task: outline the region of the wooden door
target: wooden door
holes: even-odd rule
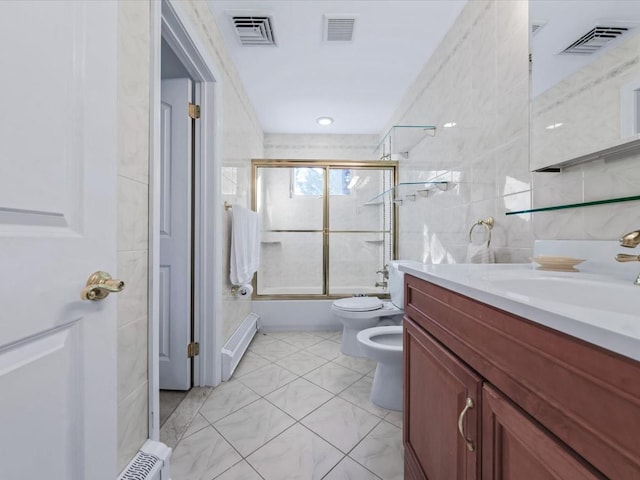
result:
[[[412,321],[405,317],[404,326],[404,413],[405,475],[408,480],[475,480],[479,473],[481,379]],[[468,441],[461,434],[458,427],[459,420],[464,434]],[[469,407],[464,410],[469,400]]]
[[[525,479],[546,480],[601,480],[605,478],[596,472],[574,453],[539,426],[491,386],[485,383],[482,394],[483,398],[482,465],[482,480],[521,480]]]
[[[87,2],[70,1],[0,1],[0,63],[2,70],[0,129],[0,448],[0,478],[18,480],[47,479],[82,480],[113,480],[117,474],[117,294],[98,301],[81,300],[80,294],[92,272],[103,269],[116,277],[117,135],[117,37],[118,3],[106,1]]]

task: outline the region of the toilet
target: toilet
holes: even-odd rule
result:
[[[404,299],[404,273],[397,268],[403,261],[393,260],[388,264],[389,276],[388,280],[391,301],[387,302],[375,297],[353,297],[340,299],[333,302],[331,310],[341,321],[343,325],[342,346],[342,353],[349,356],[362,357],[366,356],[356,336],[360,331],[381,325],[396,325],[401,323],[402,319]]]
[[[375,405],[391,410],[398,411],[403,411],[402,398],[402,377],[403,327],[399,326],[384,326],[371,328],[360,331],[357,336],[361,351],[368,357],[378,362],[375,372],[370,398]]]

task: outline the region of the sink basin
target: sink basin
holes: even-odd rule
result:
[[[534,302],[557,303],[566,304],[580,308],[592,309],[629,315],[636,315],[640,310],[640,287],[606,277],[598,278],[594,275],[587,278],[553,276],[549,275],[530,275],[535,272],[528,271],[528,276],[510,276],[499,278],[484,278],[484,286],[488,290],[514,300],[528,303]]]

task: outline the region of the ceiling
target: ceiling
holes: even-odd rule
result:
[[[407,90],[441,41],[464,6],[467,0],[357,0],[353,1],[321,0],[253,0],[208,0],[223,36],[229,54],[239,73],[265,133],[379,134],[391,117]],[[260,13],[272,16],[276,46],[241,46],[231,19],[232,15],[254,15]],[[347,14],[356,17],[353,41],[328,43],[323,40],[324,14]],[[336,119],[332,125],[323,127],[316,124],[316,118],[327,115]]]

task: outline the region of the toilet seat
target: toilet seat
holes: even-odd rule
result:
[[[333,302],[333,307],[339,310],[354,312],[363,312],[379,310],[383,307],[383,302],[377,297],[350,297],[337,300]]]
[[[381,327],[375,327],[364,330],[358,333],[357,336],[358,341],[366,347],[373,348],[377,350],[391,352],[402,352],[402,340],[403,326],[383,326]]]
[[[371,359],[378,362],[376,368],[370,398],[373,403],[381,407],[396,411],[403,411],[403,394],[402,385],[403,373],[402,368],[403,342],[403,326],[385,326],[371,328],[360,331],[357,335],[357,339],[364,354]]]

